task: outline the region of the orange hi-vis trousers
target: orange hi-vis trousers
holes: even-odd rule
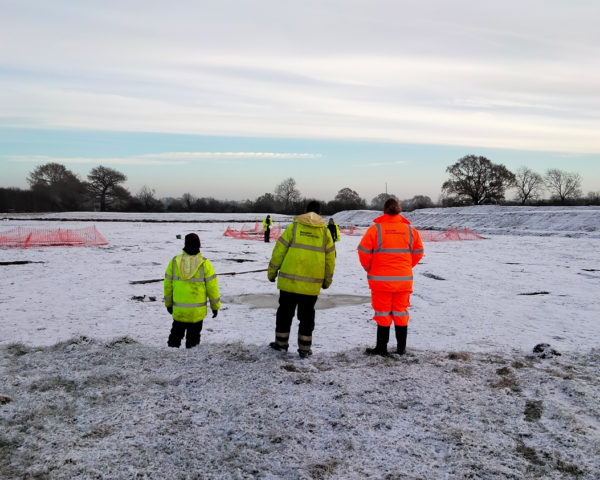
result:
[[[385,327],[391,326],[392,322],[397,326],[407,326],[409,321],[409,315],[407,309],[410,305],[410,292],[400,292],[371,290],[372,306],[374,310],[374,314],[373,318],[378,325]]]

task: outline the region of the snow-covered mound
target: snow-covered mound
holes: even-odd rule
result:
[[[543,236],[556,235],[574,237],[585,236],[595,238],[600,238],[600,207],[539,207],[499,206],[473,206],[469,207],[437,208],[422,209],[402,214],[417,228],[424,229],[445,230],[451,227],[467,228],[480,234],[509,235],[538,235]],[[340,225],[368,226],[382,212],[370,210],[341,211],[333,216],[336,222]]]

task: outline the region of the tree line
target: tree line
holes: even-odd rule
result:
[[[116,170],[102,166],[95,167],[89,173],[86,180],[82,180],[63,165],[56,163],[48,163],[37,167],[26,177],[30,188],[26,190],[15,188],[0,188],[0,212],[99,211],[151,212],[198,212],[299,213],[308,201],[316,199],[303,197],[293,178],[286,178],[274,188],[273,192],[267,192],[253,200],[238,201],[220,200],[210,197],[198,197],[188,192],[177,198],[169,197],[158,199],[154,190],[145,185],[134,195],[122,185],[127,179],[126,175]],[[321,201],[325,216],[344,210],[370,209],[381,210],[387,198],[394,198],[400,202],[404,211],[441,206],[496,204],[547,205],[551,204],[600,205],[600,192],[591,192],[585,197],[581,196],[581,175],[556,169],[548,169],[543,176],[524,166],[512,173],[503,165],[495,164],[483,156],[467,155],[445,169],[449,176],[441,188],[442,194],[437,205],[428,196],[420,195],[402,200],[392,193],[382,192],[368,202],[349,186],[340,189],[332,201]],[[513,200],[506,200],[506,191],[512,189],[515,193]],[[545,193],[549,194],[549,199],[544,198]]]
[[[514,173],[508,170],[504,165],[493,163],[484,156],[467,155],[446,169],[449,179],[442,184],[441,206],[496,204],[504,204],[508,203],[526,205],[598,205],[600,200],[600,192],[590,192],[584,198],[581,189],[582,178],[577,172],[568,172],[558,169],[548,169],[543,176],[527,167],[521,167]],[[509,188],[515,192],[512,202],[507,202],[505,198],[506,192]],[[546,193],[550,198],[544,198]]]

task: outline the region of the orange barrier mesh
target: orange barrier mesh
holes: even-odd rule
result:
[[[11,248],[29,248],[59,246],[90,246],[107,245],[108,243],[95,226],[72,230],[62,229],[38,229],[18,227],[4,232],[0,232],[0,247]]]
[[[459,229],[454,227],[452,227],[444,231],[426,230],[418,230],[422,241],[427,242],[459,241],[464,241],[484,239],[484,237],[466,228]]]
[[[429,242],[458,241],[476,240],[485,238],[466,228],[459,229],[455,227],[452,227],[444,231],[430,230],[418,230],[423,242]],[[366,232],[367,228],[351,226],[344,229],[340,228],[340,232],[346,235],[355,236],[362,236]]]
[[[232,229],[229,225],[223,235],[238,239],[242,239],[264,241],[264,231],[262,225],[256,222],[253,228],[244,224],[240,230]],[[271,241],[275,241],[282,235],[282,226],[278,223],[271,226],[270,237]]]

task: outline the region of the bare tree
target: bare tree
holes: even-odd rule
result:
[[[600,205],[600,191],[589,191],[587,195],[586,200],[589,205]]]
[[[517,170],[515,177],[516,199],[523,205],[531,201],[540,199],[543,193],[544,183],[543,177],[539,174],[526,167],[522,167]]]
[[[103,166],[99,166],[92,169],[88,175],[89,185],[89,191],[93,198],[99,200],[100,204],[100,210],[105,211],[107,206],[111,204],[115,200],[121,199],[124,195],[125,189],[118,184],[122,183],[128,179],[122,172]]]
[[[399,201],[398,197],[392,194],[390,194],[383,192],[385,193],[381,193],[376,196],[371,200],[370,207],[375,210],[383,210],[384,203],[390,198],[392,198],[398,201]]]
[[[559,199],[561,203],[565,204],[567,200],[577,198],[582,195],[581,188],[581,176],[577,173],[567,172],[557,169],[550,169],[546,171],[545,179],[545,183],[552,196]]]
[[[360,197],[358,193],[348,187],[346,187],[339,190],[333,200],[339,204],[340,208],[347,209],[357,209],[366,208],[366,201]]]
[[[155,190],[150,188],[145,184],[140,190],[136,196],[136,198],[140,203],[144,211],[162,211],[162,204],[155,196]]]
[[[86,185],[72,172],[63,165],[56,163],[49,163],[37,167],[28,176],[27,180],[32,190],[37,192],[47,197],[50,208],[67,209],[79,209],[85,202]]]
[[[446,169],[451,178],[442,184],[442,193],[449,195],[456,195],[456,201],[467,200],[476,205],[491,203],[498,203],[504,200],[505,189],[514,184],[515,176],[504,165],[494,164],[484,156],[467,155]]]
[[[401,201],[403,211],[410,211],[423,208],[429,208],[434,206],[433,202],[429,196],[421,195],[417,195],[412,198],[408,200]]]
[[[265,193],[257,198],[253,203],[253,207],[254,211],[261,213],[266,212],[271,212],[275,211],[276,207],[276,200],[272,193]]]
[[[283,205],[284,212],[289,212],[294,204],[300,201],[301,197],[300,191],[296,188],[296,184],[295,180],[291,176],[283,181],[276,187],[275,192],[275,196],[278,201]]]
[[[195,196],[194,196],[190,193],[184,193],[181,199],[181,201],[184,207],[187,211],[192,211],[197,200]]]
[[[28,176],[27,181],[32,189],[50,187],[62,183],[67,183],[74,180],[78,180],[76,176],[62,164],[54,163],[49,163],[36,167]]]

